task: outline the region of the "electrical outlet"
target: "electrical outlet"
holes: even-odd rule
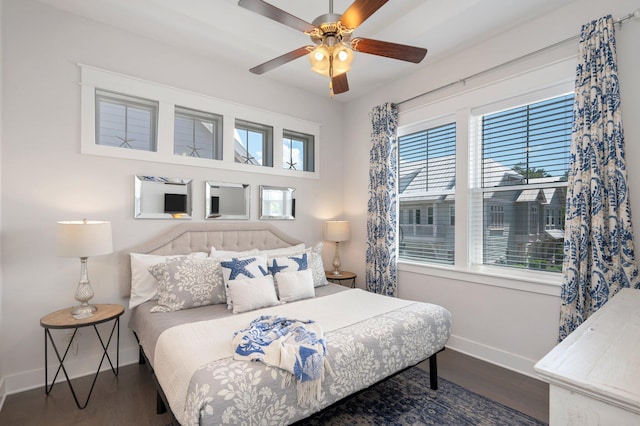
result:
[[[66,337],[65,344],[70,345],[69,348],[69,354],[72,355],[78,355],[79,345],[78,339],[81,334],[80,331],[75,332],[75,338],[74,335],[74,330],[67,330],[66,333]]]

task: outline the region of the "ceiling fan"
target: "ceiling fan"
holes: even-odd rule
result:
[[[313,71],[330,77],[330,95],[347,92],[349,88],[346,74],[350,69],[354,51],[415,63],[419,63],[426,55],[428,49],[359,37],[351,38],[353,31],[389,0],[355,0],[342,15],[333,13],[333,0],[330,0],[329,13],[319,16],[311,24],[261,0],[239,0],[238,5],[307,34],[315,45],[304,46],[249,69],[253,74],[261,74],[308,54]]]

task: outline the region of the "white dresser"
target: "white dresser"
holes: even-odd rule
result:
[[[550,384],[550,425],[610,426],[640,426],[640,290],[623,289],[535,365],[534,369],[542,379]]]

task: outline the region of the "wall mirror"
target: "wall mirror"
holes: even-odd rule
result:
[[[136,174],[135,179],[134,202],[135,206],[134,211],[134,218],[139,219],[191,219],[192,213],[191,179],[172,178],[149,176],[137,176]]]
[[[248,220],[250,213],[249,207],[250,199],[250,189],[248,184],[242,184],[215,182],[206,181],[205,184],[205,219],[243,219]]]
[[[295,202],[293,194],[296,188],[286,187],[260,186],[260,219],[265,220],[291,220],[295,219]]]

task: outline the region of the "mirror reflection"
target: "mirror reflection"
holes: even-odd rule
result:
[[[250,189],[248,184],[242,184],[215,182],[206,181],[205,186],[205,219],[249,219],[249,215]]]
[[[267,220],[291,220],[295,219],[295,202],[293,194],[296,188],[286,187],[260,186],[260,219]]]
[[[136,176],[135,177],[134,202],[134,218],[139,219],[191,219],[192,211],[191,186],[192,179],[172,178],[149,176]]]

